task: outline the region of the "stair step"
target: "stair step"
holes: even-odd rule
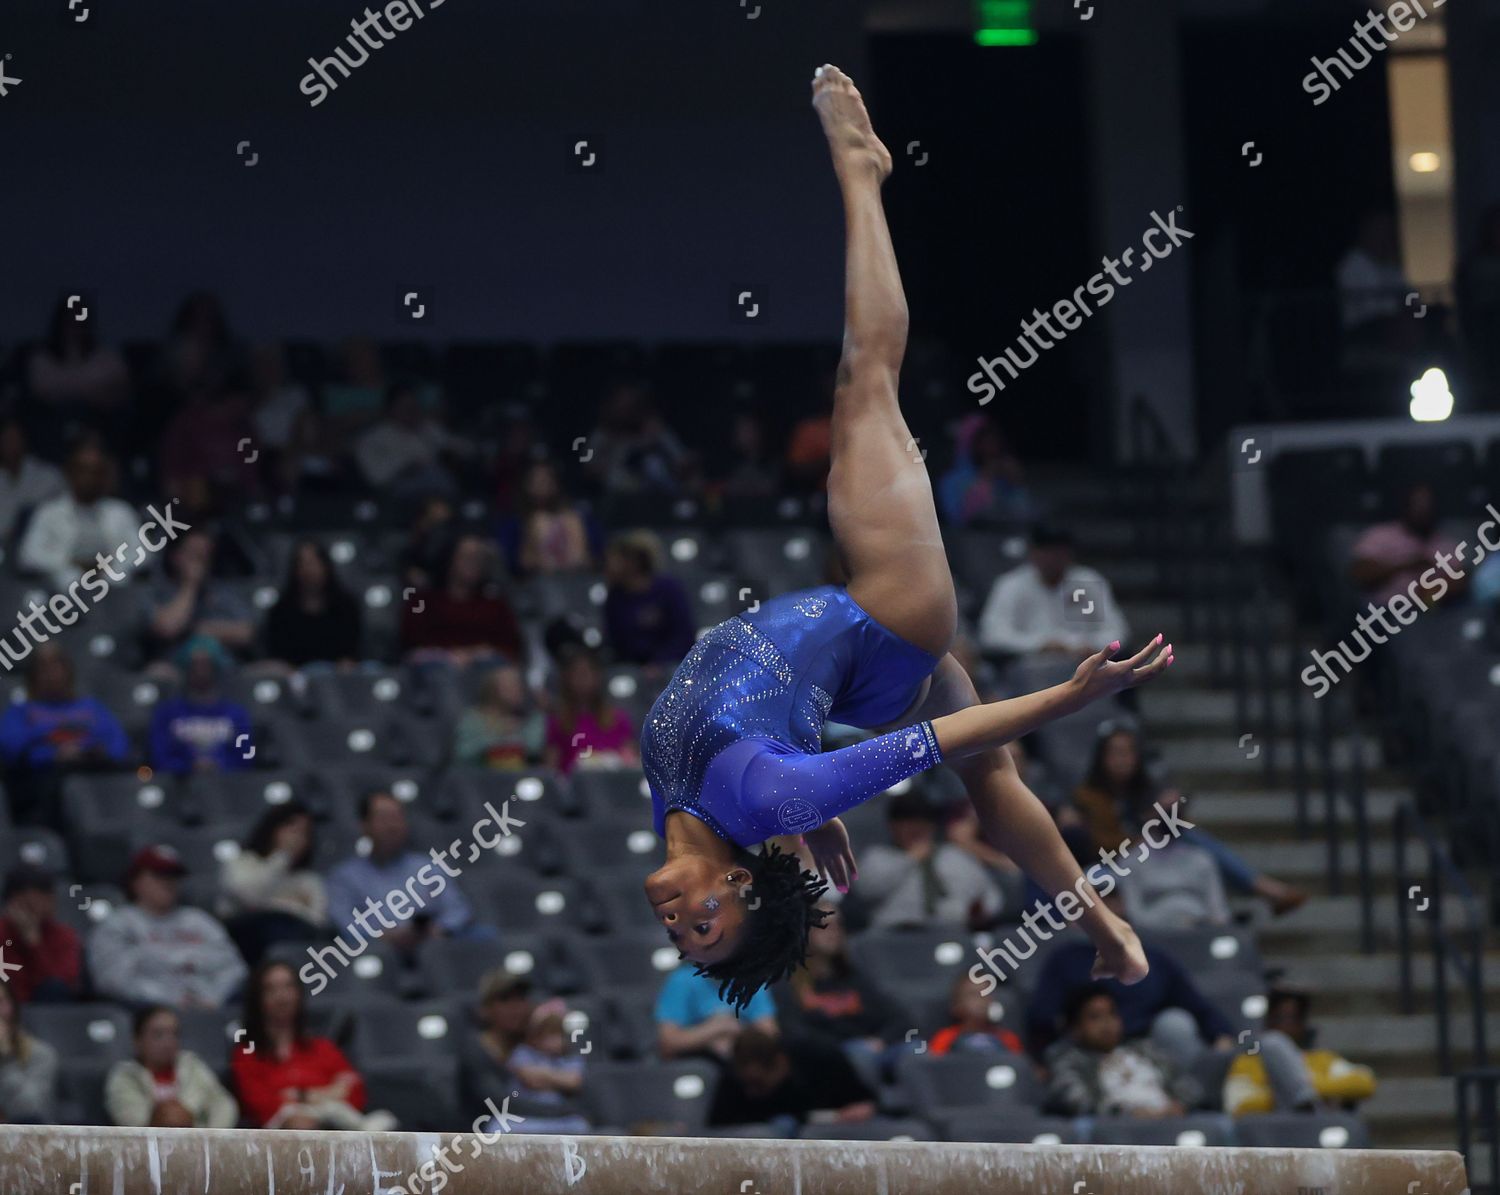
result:
[[[1296,794],[1289,790],[1251,791],[1210,791],[1192,793],[1189,803],[1194,817],[1239,849],[1249,841],[1296,842]],[[1367,817],[1373,834],[1383,837],[1393,823],[1396,807],[1411,795],[1407,789],[1370,789],[1366,794]],[[1309,794],[1308,813],[1313,832],[1320,833],[1324,824],[1324,794],[1319,791]],[[1335,803],[1336,824],[1343,829],[1354,830],[1354,817],[1347,800]]]

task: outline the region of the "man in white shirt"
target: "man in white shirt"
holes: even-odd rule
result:
[[[1063,531],[1038,528],[1033,535],[1028,562],[996,579],[981,616],[978,631],[979,642],[985,650],[1023,656],[1053,653],[1081,658],[1116,640],[1126,642],[1129,627],[1115,600],[1111,586],[1099,572],[1075,563],[1072,538]]]
[[[137,537],[142,521],[130,504],[108,495],[115,474],[112,462],[95,443],[83,443],[73,450],[65,471],[69,491],[37,507],[17,550],[21,570],[44,575],[58,593],[66,592],[70,584],[97,563],[96,556],[114,557],[121,544],[137,550]],[[121,570],[127,581],[135,565],[132,555],[128,560],[121,558]]]

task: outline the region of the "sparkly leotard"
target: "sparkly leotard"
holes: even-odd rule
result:
[[[782,596],[714,627],[689,652],[650,711],[642,737],[642,763],[652,794],[656,830],[663,834],[666,812],[681,809],[705,822],[722,837],[748,847],[774,835],[804,833],[912,775],[937,765],[942,759],[929,722],[922,722],[837,751],[821,752],[822,725],[828,718],[865,728],[892,722],[908,708],[938,660],[878,624],[840,587],[826,586]]]

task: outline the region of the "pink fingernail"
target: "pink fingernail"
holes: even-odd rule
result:
[[[847,885],[840,884],[836,885],[836,890],[842,894],[846,894],[849,890]]]
[[[1120,642],[1115,640],[1110,646],[1110,651],[1117,651],[1120,647]]]

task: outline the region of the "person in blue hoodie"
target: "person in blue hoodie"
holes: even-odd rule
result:
[[[252,728],[249,712],[241,705],[221,696],[221,681],[230,664],[226,652],[216,639],[206,636],[194,636],[180,648],[175,659],[186,680],[182,694],[162,701],[155,710],[150,729],[150,750],[152,766],[157,770],[178,775],[204,771],[237,771],[248,767],[247,748]]]

